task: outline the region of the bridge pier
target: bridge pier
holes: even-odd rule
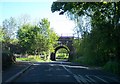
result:
[[[55,53],[53,51],[50,56],[50,60],[55,61],[56,61]]]
[[[72,51],[70,53],[69,51],[69,56],[68,61],[72,61],[74,54]]]

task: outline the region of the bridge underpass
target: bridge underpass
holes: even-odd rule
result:
[[[69,54],[68,61],[72,60],[74,53],[73,41],[74,37],[72,36],[61,36],[57,41],[58,43],[56,47],[54,48],[54,52],[51,52],[50,58],[52,61],[56,61],[56,53],[59,49],[63,48],[67,50],[68,54]]]
[[[56,55],[55,53],[56,61],[68,61],[69,53],[69,49],[65,48],[67,47],[64,48],[64,46],[59,46],[59,48],[56,48],[59,50],[56,50]]]

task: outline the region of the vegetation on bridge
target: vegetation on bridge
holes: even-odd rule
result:
[[[114,72],[112,73],[120,74],[120,35],[120,2],[96,2],[92,3],[88,2],[76,2],[72,3],[66,2],[53,2],[52,6],[51,8],[52,12],[59,11],[59,14],[65,14],[72,20],[74,20],[77,25],[75,28],[75,33],[78,37],[79,38],[74,41],[74,45],[76,48],[76,56],[75,60],[79,61],[81,63],[97,66],[103,66],[105,70],[108,70]]]

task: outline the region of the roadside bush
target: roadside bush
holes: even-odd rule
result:
[[[107,71],[111,72],[120,76],[120,63],[119,63],[115,61],[108,61],[103,67],[104,70]]]
[[[15,63],[15,56],[11,53],[7,51],[3,52],[2,53],[2,68],[3,70],[7,68],[13,64]]]

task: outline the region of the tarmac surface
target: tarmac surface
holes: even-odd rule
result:
[[[22,83],[35,84],[39,84],[52,83],[58,84],[56,83],[64,84],[62,83],[67,84],[67,83],[76,84],[120,84],[120,78],[117,76],[107,72],[105,72],[99,69],[92,68],[78,64],[69,62],[64,62],[60,61],[58,62],[36,62],[32,63],[28,62],[19,62],[15,65],[13,66],[9,69],[5,71],[3,71],[3,84],[6,83],[17,83],[24,84]],[[16,75],[17,74],[19,75]]]
[[[7,69],[3,71],[2,72],[2,82],[5,82],[12,78],[16,75],[21,72],[29,66],[31,65],[31,62],[27,62],[21,61],[23,62],[16,62],[16,64],[14,64],[10,67]]]

